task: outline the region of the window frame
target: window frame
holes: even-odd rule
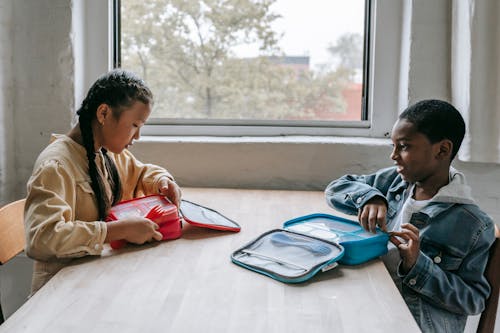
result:
[[[225,136],[230,137],[253,136],[336,136],[369,137],[379,138],[388,137],[393,124],[397,117],[399,104],[399,83],[401,79],[399,74],[401,49],[401,26],[404,4],[387,0],[367,0],[369,4],[366,9],[370,13],[369,28],[369,36],[365,42],[368,46],[368,60],[365,64],[364,74],[364,102],[366,115],[369,120],[345,122],[310,121],[306,122],[282,121],[282,126],[276,126],[276,122],[268,121],[254,121],[251,125],[245,120],[171,120],[167,124],[151,118],[144,127],[141,134],[151,136]],[[83,54],[86,63],[93,63],[95,67],[110,69],[120,64],[115,48],[117,41],[114,37],[119,29],[114,19],[116,10],[120,4],[120,0],[96,1],[85,1],[86,13],[100,11],[108,14],[108,24],[102,24],[99,29],[93,26],[87,47],[92,48],[96,45],[108,45],[108,58],[100,58]],[[98,29],[102,32],[104,28],[108,29],[107,33],[94,33]]]

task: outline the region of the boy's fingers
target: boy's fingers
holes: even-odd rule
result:
[[[366,208],[363,208],[361,213],[360,216],[359,221],[364,230],[369,230],[368,227],[368,213]]]
[[[378,216],[377,211],[374,209],[370,209],[369,217],[368,219],[369,227],[369,231],[371,232],[375,232],[378,219],[377,220]]]
[[[392,234],[390,234],[389,237],[389,241],[397,247],[399,247],[400,243],[401,245],[402,243],[397,237]]]
[[[419,229],[413,225],[409,224],[403,224],[402,227],[402,232],[406,232],[405,233],[408,237],[408,239],[410,239],[414,241],[418,241],[419,239]]]
[[[400,238],[401,240],[398,239],[399,243],[400,244],[393,242],[391,239],[391,242],[397,246],[399,250],[407,251],[414,247],[419,241],[418,235],[417,235],[411,231],[402,229],[404,230],[402,230],[397,232],[393,232],[391,233],[391,237],[393,237]]]
[[[367,204],[358,210],[358,219],[362,227],[366,230],[371,232],[375,232],[378,224],[381,230],[385,231],[387,230],[386,223],[386,215],[387,211],[385,205]]]
[[[415,226],[412,224],[408,223],[404,223],[403,225],[402,223],[402,228],[404,228],[412,231],[417,234],[419,233],[419,229]]]
[[[386,222],[386,212],[383,210],[379,209],[377,216],[378,226],[379,224],[380,229],[384,231],[385,232],[387,231]]]
[[[403,245],[407,244],[410,239],[407,233],[403,231],[394,231],[390,233],[390,238],[391,242],[399,248],[402,244]]]
[[[395,231],[391,232],[391,236],[396,236],[404,239],[407,240],[409,239],[408,234],[409,236],[409,232],[404,230],[400,230],[402,231]]]
[[[358,210],[358,220],[362,226],[362,214],[363,208],[362,208]]]

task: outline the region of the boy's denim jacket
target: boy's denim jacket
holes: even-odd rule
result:
[[[405,275],[398,274],[401,280],[401,292],[421,329],[425,332],[454,332],[463,331],[467,316],[481,313],[485,306],[485,302],[490,292],[490,287],[483,274],[488,258],[488,251],[495,238],[493,221],[474,203],[462,174],[450,168],[450,183],[442,188],[420,212],[413,214],[410,223],[418,227],[420,231],[420,253],[414,267]],[[409,195],[410,184],[404,181],[396,171],[396,167],[390,167],[369,175],[346,175],[330,183],[325,190],[326,198],[329,205],[342,212],[355,215],[371,198],[378,196],[384,198],[388,204],[387,221],[388,231],[395,224],[394,219]]]

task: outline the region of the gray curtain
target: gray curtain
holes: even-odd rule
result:
[[[498,21],[500,14],[500,0],[462,0],[453,2],[452,25],[452,71],[451,75],[452,101],[463,114],[468,127],[467,133],[462,147],[459,153],[459,159],[464,161],[500,163],[500,49],[500,25]]]

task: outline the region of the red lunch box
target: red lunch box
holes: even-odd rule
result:
[[[162,240],[175,239],[181,237],[182,233],[181,227],[182,227],[181,221],[177,207],[161,195],[152,195],[120,202],[111,208],[105,221],[107,222],[130,217],[145,217],[160,225],[158,230],[163,236]],[[111,241],[110,244],[113,249],[117,249],[122,247],[126,244],[126,240],[119,240],[115,241]]]

